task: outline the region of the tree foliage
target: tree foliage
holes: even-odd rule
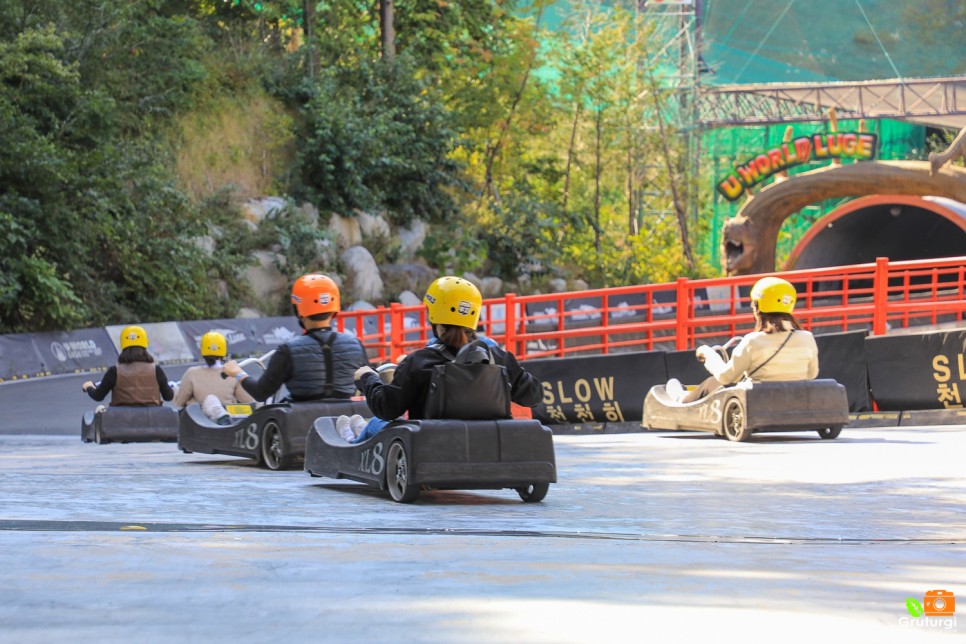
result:
[[[406,56],[391,63],[381,61],[344,70],[335,68],[321,72],[315,80],[312,97],[301,108],[306,133],[301,142],[296,166],[298,177],[296,192],[324,210],[347,213],[357,210],[386,211],[395,223],[405,223],[415,217],[440,222],[455,209],[447,189],[456,183],[456,164],[447,157],[453,136],[444,106],[434,90],[413,76]]]
[[[369,1],[241,0],[0,0],[0,332],[233,315],[247,294],[241,276],[254,249],[272,247],[291,256],[286,270],[338,269],[316,264],[325,232],[293,206],[252,234],[237,215],[245,186],[224,179],[233,168],[259,162],[260,184],[297,203],[308,199],[323,213],[379,212],[398,225],[416,218],[431,223],[423,256],[442,270],[498,274],[508,280],[537,265],[553,276],[584,279],[595,287],[666,278],[691,270],[674,217],[647,215],[640,196],[648,189],[665,191],[681,168],[659,160],[681,158],[648,120],[647,60],[656,45],[640,14],[579,3],[571,11],[575,23],[551,32],[546,25],[549,2],[399,0],[394,3],[395,57],[382,59],[378,4]],[[257,136],[224,138],[217,154],[218,131],[205,132],[240,111],[247,110]],[[189,136],[210,138],[195,147]],[[186,150],[200,157],[186,164]]]

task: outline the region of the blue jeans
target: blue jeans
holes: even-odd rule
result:
[[[364,441],[375,435],[389,424],[391,421],[381,419],[377,417],[374,417],[369,420],[361,433],[353,442],[353,445]]]

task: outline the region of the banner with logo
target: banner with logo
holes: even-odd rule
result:
[[[297,319],[292,316],[285,317],[255,318],[249,320],[252,324],[254,339],[256,346],[255,354],[259,356],[275,349],[280,345],[304,333],[299,325]]]
[[[35,347],[32,337],[28,334],[0,335],[0,381],[34,377],[44,374],[43,362]]]
[[[585,423],[641,421],[644,398],[650,386],[667,381],[663,352],[638,352],[597,356],[587,356],[561,359],[529,360],[524,363],[525,369],[542,381],[544,392],[543,402],[533,410],[534,416],[546,424]]]
[[[924,409],[961,409],[966,401],[966,329],[916,335],[899,335],[872,337],[865,340],[869,379],[872,395],[881,411]]]
[[[118,353],[107,332],[102,328],[92,328],[66,332],[35,333],[31,335],[37,350],[42,358],[46,371],[54,374],[75,373],[104,370],[115,364]]]

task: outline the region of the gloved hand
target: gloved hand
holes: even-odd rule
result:
[[[82,385],[82,390],[86,393],[89,388],[94,388],[95,386],[94,382],[93,381],[87,380],[89,381],[85,381]]]
[[[354,372],[354,380],[358,381],[362,378],[364,374],[369,373],[376,374],[376,371],[367,365],[359,368]]]
[[[696,356],[699,362],[705,362],[707,355],[713,352],[712,348],[706,345],[702,345],[696,348]]]

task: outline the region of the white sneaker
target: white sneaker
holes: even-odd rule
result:
[[[337,431],[345,441],[350,442],[354,440],[355,436],[350,426],[350,417],[345,415],[340,415],[337,419],[335,424]]]
[[[681,402],[686,394],[686,391],[681,382],[675,378],[670,378],[665,386],[666,392],[673,401],[679,403]]]
[[[358,437],[362,432],[366,426],[368,421],[360,415],[357,414],[350,417],[350,421],[349,425],[353,435],[353,439]]]
[[[203,399],[202,408],[205,415],[212,420],[218,422],[221,418],[229,415],[226,409],[216,395],[210,394]]]

